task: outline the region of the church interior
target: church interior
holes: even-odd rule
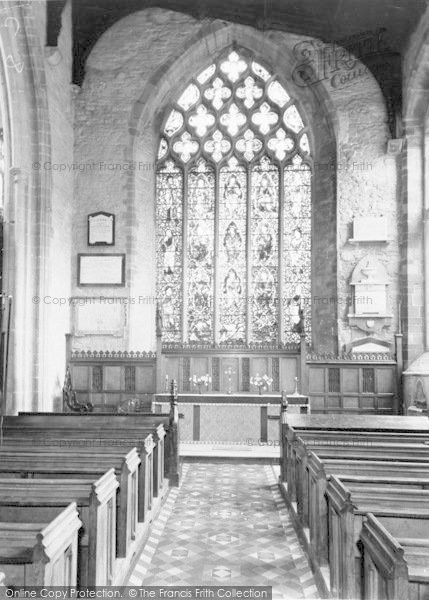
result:
[[[426,0],[32,0],[0,0],[0,594],[10,597],[27,588],[103,589],[138,588],[141,597],[232,598],[374,600],[429,600],[429,11]],[[157,596],[141,595],[158,585]]]

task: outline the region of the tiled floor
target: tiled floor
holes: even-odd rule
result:
[[[291,523],[288,512],[276,485],[276,475],[271,465],[245,463],[214,463],[194,462],[184,466],[182,486],[178,489],[173,489],[154,526],[151,535],[130,579],[129,585],[264,585],[273,586],[273,598],[292,600],[304,598],[319,598],[314,580]]]

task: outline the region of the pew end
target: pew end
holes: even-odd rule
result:
[[[0,523],[0,567],[5,575],[5,581],[7,585],[22,585],[49,586],[53,585],[76,586],[77,582],[78,540],[78,532],[82,524],[78,516],[76,503],[70,503],[54,520],[47,524],[11,523]]]
[[[426,598],[429,592],[429,517],[425,526],[420,531],[420,537],[412,538],[398,538],[392,534],[391,530],[383,524],[372,513],[368,513],[364,521],[360,537],[363,557],[364,571],[364,600],[369,600],[382,590],[390,600],[401,600],[405,598]]]

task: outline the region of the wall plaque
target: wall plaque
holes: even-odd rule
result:
[[[125,286],[125,254],[78,254],[78,285],[81,286]]]
[[[115,241],[115,215],[110,213],[102,212],[98,212],[88,215],[88,245],[92,246],[99,245],[114,245]]]
[[[104,335],[119,337],[123,337],[127,319],[127,298],[117,297],[77,297],[73,298],[74,314],[74,321],[73,332],[75,336]]]
[[[387,242],[387,219],[384,217],[356,217],[353,222],[353,238],[350,242]]]
[[[353,271],[350,283],[353,290],[353,313],[348,314],[349,320],[349,324],[369,333],[373,333],[391,325],[392,315],[388,314],[388,292],[389,278],[385,267],[377,258],[367,255],[360,260]]]

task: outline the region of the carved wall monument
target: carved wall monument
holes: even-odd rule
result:
[[[388,279],[385,267],[379,260],[369,255],[367,255],[358,262],[353,272],[350,284],[353,289],[353,303],[352,312],[348,316],[350,325],[358,328],[369,333],[379,332],[385,327],[389,327],[392,320],[392,316],[389,312],[388,305]]]

